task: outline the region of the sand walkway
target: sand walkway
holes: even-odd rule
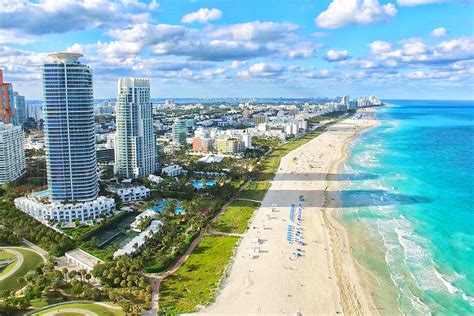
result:
[[[344,181],[336,179],[337,167],[344,159],[348,141],[362,130],[378,124],[372,119],[348,119],[333,126],[326,132],[290,153],[282,159],[279,169],[260,207],[256,212],[248,229],[239,245],[228,278],[223,282],[221,290],[214,303],[199,313],[206,314],[246,315],[253,314],[265,314],[292,315],[298,312],[304,315],[333,315],[339,313],[355,315],[376,314],[365,291],[360,285],[359,277],[346,240],[345,233],[340,225],[333,224],[327,213],[335,206],[327,203],[333,200],[330,190],[338,191]],[[301,215],[301,231],[305,245],[290,244],[287,240],[288,226],[298,227],[295,220],[290,220],[290,206],[303,203]],[[250,250],[257,253],[257,258],[252,258]],[[304,196],[304,202],[300,202],[300,195]],[[330,187],[329,183],[339,183]],[[295,238],[294,229],[291,237]],[[300,257],[294,258],[299,253]]]

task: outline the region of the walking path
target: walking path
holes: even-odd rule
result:
[[[90,316],[99,316],[96,313],[88,310],[82,309],[61,309],[56,311],[45,313],[44,316],[53,316],[59,314],[64,315],[68,313],[75,314],[85,315]]]
[[[257,200],[244,198],[236,198],[236,200],[247,201],[257,203],[262,203],[262,202],[261,200]]]
[[[25,239],[22,239],[22,242],[29,247],[29,250],[31,250],[35,252],[42,257],[44,262],[47,262],[48,252],[36,245]]]
[[[1,276],[0,277],[0,281],[1,281],[7,278],[17,271],[21,266],[23,264],[24,258],[22,254],[16,251],[11,249],[7,249],[7,247],[2,247],[0,249],[13,254],[17,257],[17,261],[13,263],[15,264],[14,268],[5,274]]]

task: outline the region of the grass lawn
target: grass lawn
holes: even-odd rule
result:
[[[51,312],[69,309],[81,309],[93,312],[99,315],[104,316],[123,316],[126,314],[120,309],[116,309],[108,308],[104,306],[92,303],[68,303],[70,304],[65,304],[49,308],[33,314],[33,315],[38,316]],[[83,314],[71,313],[67,312],[65,312],[56,315],[85,315]]]
[[[0,281],[0,289],[5,290],[11,291],[13,290],[17,290],[23,287],[27,283],[17,283],[17,279],[21,276],[25,276],[24,275],[38,265],[42,260],[41,256],[32,251],[28,250],[25,248],[16,248],[15,246],[14,250],[18,251],[23,255],[24,259],[22,266],[17,270],[10,276],[4,280]]]
[[[160,290],[160,311],[169,314],[187,313],[195,311],[197,305],[205,305],[211,302],[220,280],[233,252],[233,250],[239,238],[232,236],[205,236],[181,268],[174,274],[166,278],[161,285]]]
[[[248,201],[236,200],[230,204],[226,210],[212,225],[212,229],[220,232],[229,233],[244,233],[247,229],[249,220],[253,214],[255,210],[261,204],[257,203]]]
[[[256,180],[251,183],[243,190],[240,192],[239,197],[242,198],[256,200],[261,201],[264,197],[266,192],[269,188],[271,184],[267,181],[264,181]]]
[[[5,251],[1,251],[0,249],[0,260],[4,260],[17,259],[15,255],[11,253]],[[12,270],[15,266],[16,265],[16,261],[12,263],[11,263],[1,270],[0,271],[0,276],[1,276],[7,273]]]

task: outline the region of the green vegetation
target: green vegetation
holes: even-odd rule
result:
[[[12,234],[12,232],[0,226],[0,246],[12,246],[19,245],[21,244],[20,239],[19,237],[14,234]]]
[[[160,294],[160,307],[161,311],[167,314],[174,314],[191,312],[195,311],[196,305],[206,305],[212,300],[220,280],[233,252],[233,249],[239,238],[232,236],[205,236],[181,268],[174,274],[166,278],[161,285]]]
[[[14,248],[13,250],[17,251],[23,255],[24,260],[22,265],[11,275],[5,279],[0,281],[0,289],[6,291],[15,291],[23,287],[27,282],[18,278],[25,276],[29,271],[34,269],[42,260],[41,256],[32,251],[25,248]]]
[[[97,304],[92,302],[90,303],[70,303],[52,307],[33,314],[35,316],[39,316],[44,315],[51,312],[64,310],[71,309],[80,309],[93,312],[98,315],[105,316],[121,316],[126,314],[119,309],[107,308],[106,306]],[[65,312],[56,315],[86,315],[84,314],[78,314],[76,313],[72,314],[69,312]]]
[[[3,251],[0,248],[0,260],[14,260],[16,261],[12,263],[3,268],[4,269],[0,268],[0,276],[1,276],[7,273],[13,269],[17,263],[16,260],[17,259],[16,255],[9,252]]]
[[[248,201],[236,200],[230,204],[226,210],[213,224],[211,228],[217,231],[227,233],[244,233],[247,229],[248,223],[254,212],[256,208],[258,208],[260,204],[258,203]]]
[[[255,200],[260,201],[264,198],[266,191],[269,189],[270,185],[269,181],[255,180],[247,186],[240,194],[239,197],[241,198]]]
[[[75,242],[63,234],[57,232],[50,228],[43,225],[39,222],[26,214],[14,208],[14,206],[9,202],[0,202],[0,224],[12,231],[19,237],[24,238],[36,244],[50,253],[54,255],[61,255],[75,247]]]

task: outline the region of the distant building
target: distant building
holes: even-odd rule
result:
[[[5,124],[0,121],[0,185],[6,182],[12,181],[20,177],[24,172],[26,164],[25,161],[24,144],[23,146],[24,137],[22,129],[11,124]]]
[[[242,116],[244,119],[248,119],[250,114],[249,108],[248,110],[247,108],[242,111]]]
[[[113,162],[115,158],[115,152],[114,148],[97,147],[96,151],[97,161],[98,163]]]
[[[16,92],[14,92],[14,123],[15,125],[20,126],[26,121],[27,117],[25,101],[25,97],[21,95]]]
[[[14,97],[13,88],[11,83],[7,83],[3,81],[3,71],[4,70],[0,69],[0,121],[7,124],[14,123],[14,118],[13,120],[14,112],[13,114]]]
[[[162,169],[162,174],[164,174],[170,177],[174,177],[179,175],[183,172],[183,168],[181,166],[177,165],[171,165]]]
[[[172,139],[175,144],[180,145],[186,145],[187,130],[185,121],[183,120],[177,119],[172,126]]]
[[[348,106],[350,101],[350,97],[347,95],[345,96],[343,96],[341,100],[341,104],[343,104],[347,106]]]
[[[266,123],[268,119],[266,115],[258,114],[259,115],[254,115],[253,117],[253,121],[254,125],[258,125],[264,123]]]
[[[244,149],[244,145],[243,143],[240,139],[232,137],[230,138],[220,138],[216,139],[216,148],[218,153],[238,153],[243,151]]]
[[[123,177],[134,178],[141,176],[147,176],[157,171],[157,157],[156,142],[154,134],[153,125],[152,105],[150,102],[150,85],[148,79],[130,78],[120,78],[118,84],[118,100],[116,106],[116,120],[117,122],[115,158],[115,172]]]
[[[192,148],[196,151],[207,152],[211,150],[212,144],[212,138],[200,136],[198,137],[193,138]]]

